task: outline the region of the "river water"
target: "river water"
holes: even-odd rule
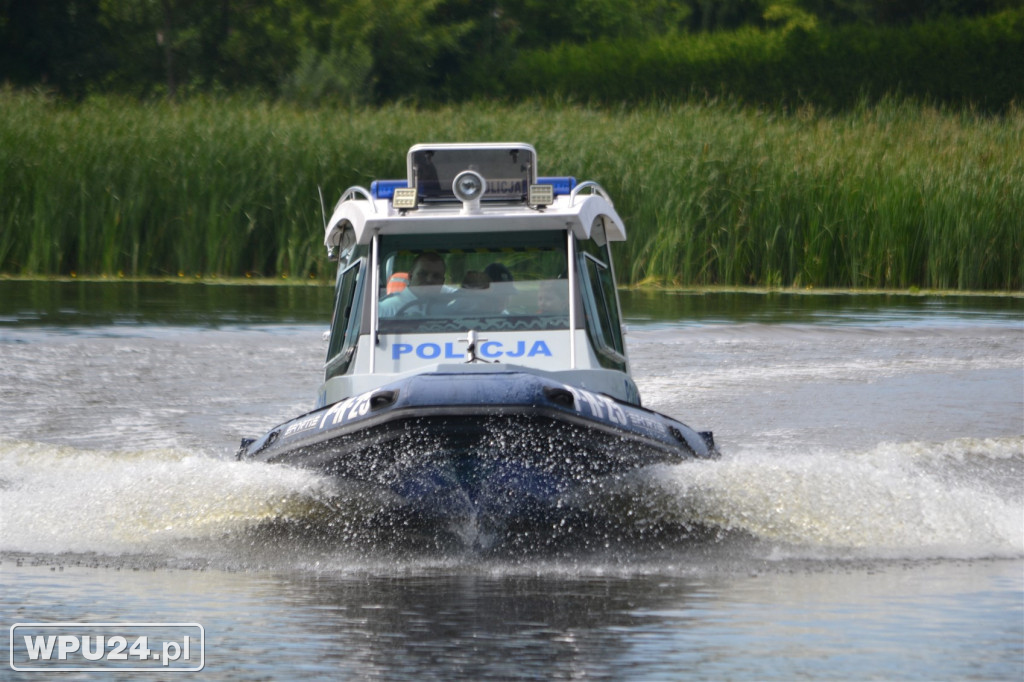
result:
[[[600,490],[597,501],[622,518],[624,530],[500,550],[405,548],[398,528],[355,533],[359,514],[330,483],[310,474],[232,459],[241,436],[256,436],[311,407],[319,380],[329,288],[178,284],[0,282],[0,607],[5,631],[18,622],[188,622],[205,628],[203,679],[759,679],[1021,680],[1024,676],[1024,299],[1007,297],[624,293],[629,353],[645,405],[716,433],[722,460],[648,469]],[[39,674],[9,670],[12,638],[3,635],[3,677],[37,679]],[[65,673],[61,679],[94,679],[90,673]],[[107,678],[134,679],[131,672],[107,672]]]

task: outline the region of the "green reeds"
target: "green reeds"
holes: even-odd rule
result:
[[[505,105],[483,102],[425,110],[402,106],[360,110],[308,110],[248,100],[195,100],[176,105],[97,99],[70,106],[36,95],[0,89],[0,273],[50,275],[331,277],[322,246],[322,222],[317,187],[322,185],[328,212],[344,188],[379,178],[404,178],[406,148],[417,142],[523,140],[538,147],[541,174],[569,174],[599,181],[610,193],[629,230],[630,241],[618,248],[620,283],[1022,290],[1024,277],[1024,112],[1019,108],[991,117],[894,100],[832,116],[806,109],[790,114],[722,104],[650,105],[613,111],[564,103]]]

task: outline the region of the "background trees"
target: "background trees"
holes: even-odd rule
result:
[[[628,3],[617,0],[241,0],[0,0],[0,80],[18,86],[42,86],[73,98],[99,92],[174,97],[196,92],[242,91],[314,104],[379,103],[392,100],[435,101],[490,95],[522,95],[506,77],[523,54],[573,47],[627,53],[637,46],[694,42],[701,34],[733,32],[737,29],[827,31],[840,27],[901,27],[942,18],[959,20],[1022,8],[1024,0],[638,0]]]

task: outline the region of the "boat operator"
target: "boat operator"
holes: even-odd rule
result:
[[[425,315],[432,310],[447,305],[450,293],[444,285],[446,274],[446,265],[442,256],[435,252],[423,252],[415,258],[409,277],[409,285],[397,293],[386,297],[380,302],[379,313],[380,318],[395,317],[399,315]]]

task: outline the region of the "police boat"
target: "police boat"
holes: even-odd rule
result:
[[[501,144],[420,144],[407,151],[407,179],[379,181],[345,190],[325,227],[325,247],[338,268],[324,377],[314,410],[277,426],[257,440],[244,439],[237,458],[303,467],[378,491],[394,505],[424,520],[487,518],[496,528],[540,518],[608,480],[650,465],[716,458],[712,435],[644,407],[630,374],[610,246],[627,238],[623,223],[606,192],[597,184],[568,177],[538,177],[535,149],[526,143]]]

